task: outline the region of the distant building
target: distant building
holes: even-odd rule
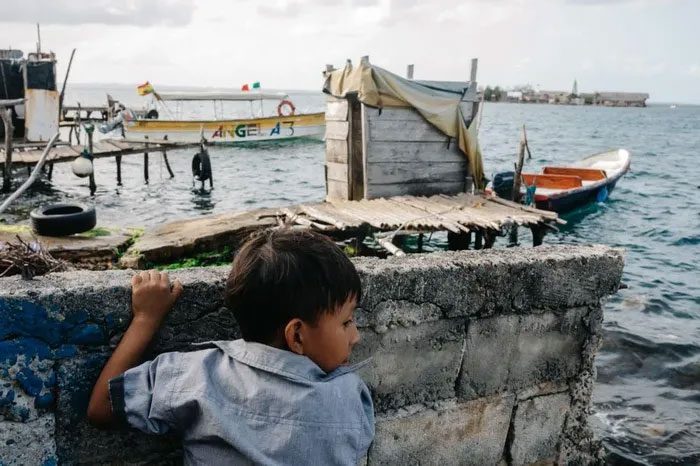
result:
[[[612,92],[595,92],[592,103],[595,105],[632,107],[646,107],[646,101],[649,97],[648,93],[613,92]]]
[[[565,91],[557,91],[543,90],[536,93],[536,101],[540,103],[559,104],[569,104],[569,93]]]
[[[506,98],[507,101],[512,102],[519,102],[523,100],[523,92],[521,91],[507,91]]]

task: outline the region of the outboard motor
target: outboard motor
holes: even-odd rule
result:
[[[508,171],[504,172],[501,172],[494,175],[492,183],[492,187],[493,191],[498,195],[496,196],[506,199],[511,200],[513,195],[513,187],[515,175],[515,171]]]

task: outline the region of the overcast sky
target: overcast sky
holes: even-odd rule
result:
[[[346,59],[369,55],[372,63],[403,75],[408,63],[415,64],[415,79],[467,80],[470,57],[479,57],[478,82],[507,86],[529,83],[542,89],[569,89],[577,78],[580,92],[610,90],[650,92],[652,101],[700,102],[700,0],[221,0],[93,0],[86,2],[67,0],[0,0],[0,47],[10,46],[28,51],[36,46],[35,22],[41,22],[42,46],[57,53],[61,80],[72,48],[78,48],[69,81],[84,83],[113,83],[138,84],[148,79],[156,85],[237,87],[246,82],[260,81],[263,87],[285,89],[320,89],[320,74],[326,62],[341,66]]]

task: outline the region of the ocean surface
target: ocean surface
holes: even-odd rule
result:
[[[565,216],[569,224],[545,238],[545,243],[601,243],[626,249],[626,262],[623,281],[627,287],[605,303],[605,343],[597,358],[598,378],[594,394],[593,426],[603,440],[611,464],[700,464],[700,219],[700,106],[653,105],[647,108],[610,108],[486,103],[480,135],[487,175],[512,168],[522,123],[526,125],[533,157],[525,167],[534,171],[546,164],[565,164],[591,154],[622,146],[632,153],[631,171],[620,181],[608,201]],[[168,152],[176,178],[170,179],[159,154],[150,155],[150,184],[144,184],[142,155],[123,157],[123,186],[117,187],[115,162],[104,159],[96,161],[97,194],[90,198],[86,180],[72,176],[69,164],[55,165],[53,182],[39,181],[13,206],[0,222],[26,222],[31,209],[42,203],[71,200],[96,204],[99,225],[153,226],[179,218],[253,208],[322,200],[325,194],[323,142],[289,142],[253,147],[210,148],[214,177],[214,189],[203,193],[194,188],[189,164],[195,149]],[[102,85],[69,87],[66,102],[87,105],[104,103],[106,92],[135,109],[143,104],[132,87]],[[324,97],[317,92],[292,92],[290,96],[300,111],[324,110]],[[27,176],[23,169],[15,173],[17,183]]]

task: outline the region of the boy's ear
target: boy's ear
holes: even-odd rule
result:
[[[284,335],[287,346],[292,352],[302,355],[304,354],[302,332],[302,327],[303,323],[301,319],[297,318],[294,318],[287,323],[284,330]]]

